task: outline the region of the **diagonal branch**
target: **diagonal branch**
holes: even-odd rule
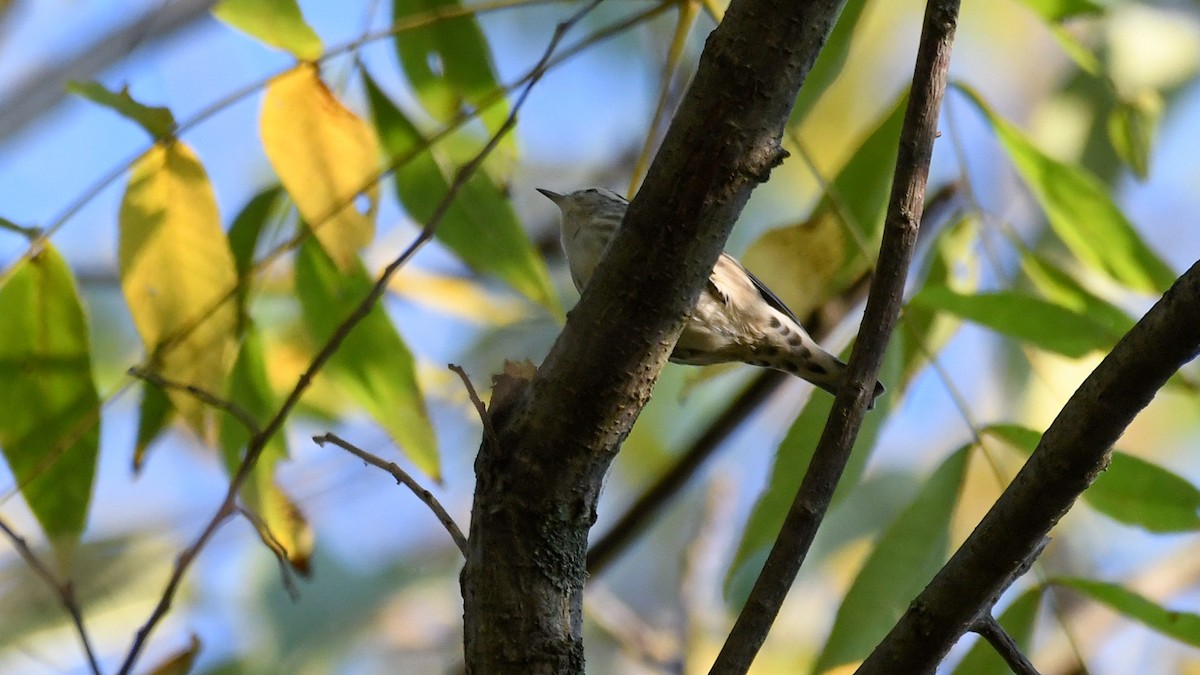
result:
[[[1200,261],[1191,267],[1117,345],[1076,391],[1043,436],[1031,458],[965,542],[863,664],[861,673],[925,672],[934,668],[984,607],[988,606],[1032,563],[1051,528],[1070,509],[1076,499],[1108,465],[1110,448],[1176,370],[1200,354]]]
[[[393,462],[389,462],[373,454],[363,450],[332,433],[327,433],[320,436],[314,436],[313,441],[322,448],[326,442],[332,443],[354,455],[366,463],[381,469],[393,476],[397,483],[405,486],[434,513],[461,552],[466,553],[467,541],[461,530],[446,510],[437,499],[406,472]]]
[[[842,385],[807,472],[774,545],[746,603],[713,666],[710,673],[744,673],[761,646],[807,554],[847,462],[871,396],[870,383],[874,383],[903,302],[904,285],[915,248],[941,101],[945,90],[950,51],[957,21],[958,0],[930,0],[927,7],[909,101],[902,128],[895,174],[880,253],[859,336],[849,362],[846,382]],[[917,672],[900,669],[892,672]]]

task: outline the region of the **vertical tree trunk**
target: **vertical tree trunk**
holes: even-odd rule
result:
[[[606,257],[537,375],[494,392],[492,416],[499,443],[482,445],[476,463],[477,484],[463,582],[466,668],[472,673],[583,673],[582,606],[587,539],[605,473],[646,400],[681,328],[751,191],[785,156],[779,141],[796,96],[841,7],[840,0],[734,0],[720,26],[710,35],[695,76],[642,187]]]

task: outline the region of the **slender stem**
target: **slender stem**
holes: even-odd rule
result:
[[[1040,673],[1022,652],[1019,646],[1009,633],[1000,625],[990,613],[980,616],[971,629],[985,639],[1004,660],[1015,675],[1040,675]]]
[[[312,440],[320,446],[328,442],[343,448],[363,461],[387,472],[393,476],[398,483],[406,487],[433,512],[460,550],[465,554],[467,547],[467,540],[454,520],[436,498],[399,466],[361,449],[332,433],[327,433],[321,436],[314,436]]]
[[[22,558],[58,597],[60,603],[68,613],[79,638],[92,673],[98,675],[102,673],[83,620],[82,611],[75,597],[73,585],[69,582],[61,583],[55,575],[32,550],[25,539],[21,536],[4,520],[0,518],[0,529],[9,539]]]
[[[880,254],[859,335],[850,359],[846,381],[842,384],[810,465],[774,545],[746,603],[710,672],[714,674],[743,673],[749,669],[798,573],[827,510],[862,423],[874,383],[903,302],[904,286],[916,245],[939,110],[945,89],[950,50],[957,21],[958,0],[930,0],[927,7],[910,97],[901,133],[898,157]]]

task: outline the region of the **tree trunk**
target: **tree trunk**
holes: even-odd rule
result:
[[[736,219],[752,191],[785,156],[779,142],[792,104],[840,9],[840,0],[734,0],[720,26],[710,35],[694,79],[622,227],[547,358],[533,378],[505,380],[493,395],[492,420],[499,443],[482,445],[476,463],[477,482],[463,583],[466,669],[474,673],[583,673],[582,606],[587,539],[605,473],[645,402],[681,330],[683,317],[695,302]]]

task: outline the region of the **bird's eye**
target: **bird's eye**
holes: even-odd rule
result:
[[[597,190],[594,188],[590,188],[592,189],[588,189],[585,191],[586,193],[595,194],[597,193]]]

